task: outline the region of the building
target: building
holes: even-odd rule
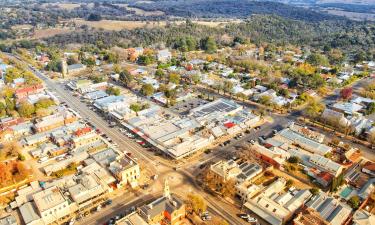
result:
[[[292,128],[296,125],[291,125],[291,127],[283,130],[277,133],[277,135],[272,139],[275,139],[288,144],[291,145],[295,145],[308,151],[312,153],[315,153],[323,156],[328,153],[332,151],[332,148],[324,144],[320,143],[320,139],[321,139],[320,135],[316,136],[317,135],[311,135],[317,133],[315,132],[310,131],[307,129],[298,129]]]
[[[134,187],[138,186],[138,182],[140,177],[140,168],[137,162],[128,156],[126,155],[119,159],[109,164],[109,169],[119,182],[119,186],[121,187],[127,185],[131,185],[129,186]]]
[[[344,113],[340,112],[330,109],[326,108],[323,112],[321,118],[329,123],[333,123],[342,127],[347,126],[351,123],[345,117]]]
[[[51,130],[73,122],[77,120],[77,119],[73,113],[67,110],[63,111],[60,111],[57,113],[47,116],[40,118],[35,121],[33,129],[37,132],[43,132]]]
[[[255,156],[263,161],[272,165],[277,168],[279,168],[290,156],[290,154],[282,149],[278,147],[273,147],[267,148],[258,144],[259,143],[256,143],[252,146],[251,150],[253,150]]]
[[[72,200],[77,204],[80,209],[84,208],[88,206],[99,199],[103,197],[109,190],[107,185],[92,174],[87,174],[83,173],[85,174],[79,175],[76,178],[76,184],[68,188],[68,191]]]
[[[163,49],[165,50],[159,50],[157,54],[157,60],[161,62],[166,62],[172,59],[172,55],[170,51],[167,49]]]
[[[337,199],[333,198],[335,197],[328,196],[324,193],[320,192],[319,194],[312,197],[310,201],[306,204],[307,207],[314,210],[326,221],[330,224],[333,225],[340,225],[344,224],[350,215],[352,210],[349,206],[342,203]]]
[[[117,225],[149,225],[139,214],[138,212],[134,212],[127,215],[123,218],[117,221],[116,222]]]
[[[129,105],[127,102],[127,101],[124,96],[116,96],[113,95],[99,99],[94,102],[94,106],[99,109],[105,112],[109,112],[114,110],[119,109],[126,107],[129,107]]]
[[[19,209],[23,220],[25,224],[29,225],[36,224],[49,224],[59,220],[61,218],[69,216],[71,212],[70,203],[57,187],[51,187],[44,190],[38,192],[32,195],[33,202],[28,202],[22,205]]]
[[[296,225],[329,225],[329,222],[328,222],[321,217],[319,213],[312,209],[306,208],[299,213],[298,214],[293,221],[293,224]]]
[[[316,154],[312,154],[310,157],[310,158],[309,162],[313,164],[323,171],[327,171],[331,173],[336,177],[341,174],[344,168],[343,166],[329,159],[322,156]]]
[[[362,209],[360,210],[358,210],[354,213],[352,221],[353,221],[353,224],[351,225],[370,225],[375,224],[375,215],[369,212]]]
[[[168,181],[165,181],[164,194],[163,196],[146,205],[140,207],[138,210],[139,215],[146,221],[150,224],[167,224],[174,225],[181,221],[185,217],[186,213],[185,206],[184,202],[178,197],[170,192],[169,188]]]
[[[365,163],[362,168],[362,172],[367,174],[373,177],[375,177],[375,163],[373,162],[369,161]]]
[[[35,94],[36,94],[40,93],[44,91],[44,88],[42,84],[34,84],[36,85],[26,86],[28,87],[19,88],[15,90],[15,97],[19,100],[23,99],[30,95]]]
[[[18,225],[16,218],[12,215],[10,215],[0,218],[0,225]]]
[[[284,192],[282,191],[286,184],[286,179],[280,178],[274,182],[263,190],[260,194],[251,199],[244,204],[245,207],[272,225],[280,225],[284,223],[290,219],[293,215],[311,196],[311,194],[309,190],[288,191]]]
[[[79,73],[85,70],[86,68],[86,66],[82,64],[71,64],[73,65],[68,65],[67,68],[67,75],[74,75]]]

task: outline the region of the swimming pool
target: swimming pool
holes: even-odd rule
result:
[[[345,199],[349,196],[352,191],[354,191],[349,187],[347,186],[341,191],[340,196]]]

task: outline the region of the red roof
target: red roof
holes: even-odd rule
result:
[[[15,92],[17,94],[23,93],[26,92],[26,93],[40,89],[44,88],[43,87],[43,86],[39,84],[40,85],[34,85],[22,88],[16,89]]]
[[[80,136],[84,134],[88,133],[92,130],[91,129],[90,127],[83,127],[85,128],[78,129],[75,133],[76,136]]]
[[[368,170],[371,171],[375,171],[375,163],[369,162],[367,162],[363,167],[363,168]]]
[[[236,125],[232,122],[228,122],[224,124],[225,127],[229,129],[230,128],[234,127]]]
[[[318,177],[328,182],[330,182],[333,178],[334,176],[331,174],[327,172],[323,171],[318,174],[317,175]]]

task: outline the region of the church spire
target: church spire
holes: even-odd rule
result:
[[[170,198],[170,190],[169,186],[168,181],[169,180],[165,179],[164,184],[164,197],[169,198]]]

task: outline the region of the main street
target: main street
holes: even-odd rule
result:
[[[73,96],[71,91],[65,90],[62,85],[50,79],[40,72],[40,71],[30,68],[38,77],[44,81],[50,91],[54,92],[61,101],[65,101],[71,108],[75,110],[83,117],[87,119],[96,127],[109,136],[112,140],[118,144],[121,151],[131,152],[133,156],[138,158],[139,162],[144,164],[152,171],[159,175],[158,181],[149,188],[154,192],[160,192],[162,187],[161,183],[166,179],[172,180],[172,182],[178,180],[176,185],[171,185],[172,192],[181,193],[184,197],[191,192],[199,194],[205,198],[210,209],[213,213],[219,215],[225,219],[231,224],[246,224],[246,222],[235,215],[240,212],[240,211],[233,206],[219,199],[208,194],[199,187],[195,182],[195,175],[192,175],[187,169],[182,168],[178,171],[173,171],[173,166],[169,166],[165,164],[165,160],[159,160],[158,157],[149,152],[133,141],[124,135],[116,129],[110,128],[108,123],[104,119],[94,112],[89,109],[86,104],[82,103],[79,99]],[[121,204],[125,204],[142,197],[135,196],[131,199],[123,198]],[[111,214],[119,214],[123,212],[121,208]],[[176,179],[177,174],[182,178]],[[110,218],[104,218],[108,220]]]

